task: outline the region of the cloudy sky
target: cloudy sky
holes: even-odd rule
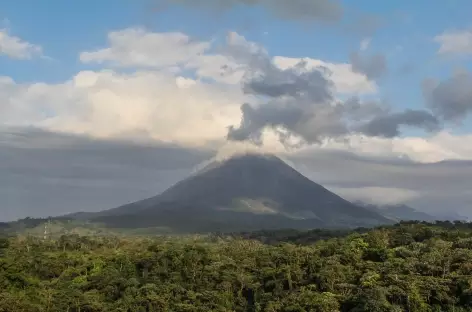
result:
[[[249,150],[277,153],[309,177],[348,199],[383,204],[405,203],[427,212],[455,212],[472,217],[472,26],[469,21],[472,4],[469,0],[432,1],[379,1],[283,0],[230,0],[62,1],[17,0],[0,2],[0,199],[0,220],[10,220],[27,216],[44,216],[105,209],[159,193],[213,157],[230,155],[236,151]]]

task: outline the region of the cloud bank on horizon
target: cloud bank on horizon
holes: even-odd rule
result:
[[[3,169],[11,181],[6,194],[16,194],[10,202],[11,207],[25,207],[22,198],[32,186],[20,180],[36,171],[28,163],[29,173],[16,162],[17,171],[7,170],[11,156],[26,150],[48,154],[47,150],[30,139],[31,133],[42,132],[41,139],[58,143],[56,151],[73,151],[85,158],[87,147],[95,154],[95,145],[82,145],[72,138],[69,146],[65,137],[78,135],[88,142],[139,142],[143,146],[159,144],[159,152],[177,144],[181,149],[171,149],[177,154],[193,150],[208,156],[222,149],[254,148],[284,154],[299,159],[299,155],[325,153],[357,155],[367,160],[366,170],[378,170],[385,175],[398,176],[396,164],[399,159],[417,167],[412,171],[426,179],[428,175],[421,166],[449,160],[465,161],[463,166],[469,168],[472,157],[472,67],[468,58],[472,55],[471,30],[423,13],[422,20],[415,21],[419,34],[410,34],[411,20],[404,14],[396,17],[371,1],[361,1],[356,7],[340,1],[322,0],[309,1],[255,0],[156,0],[155,5],[162,9],[152,18],[164,20],[159,27],[147,25],[139,18],[131,18],[126,9],[117,8],[116,14],[126,20],[124,25],[101,18],[108,8],[97,5],[96,23],[89,26],[108,30],[96,34],[90,43],[84,33],[95,30],[83,24],[80,33],[75,33],[80,49],[68,51],[55,37],[62,34],[49,33],[50,41],[39,34],[55,25],[38,24],[37,29],[27,31],[10,15],[8,24],[0,27],[0,64],[5,70],[0,77],[0,146],[5,151]],[[409,179],[402,177],[397,184],[386,184],[379,189],[376,183],[383,184],[377,177],[357,186],[360,192],[392,193],[400,201],[412,201],[425,208],[433,196],[425,189],[416,189],[413,195],[402,184]],[[325,177],[323,181],[351,197],[353,185]],[[461,198],[460,207],[466,207],[466,190],[447,190],[440,199]],[[205,12],[227,17],[208,26],[194,17]],[[242,31],[238,26],[246,15],[261,22],[256,26]],[[49,179],[37,177],[39,186],[64,179],[66,168]],[[417,15],[418,7],[399,4],[398,10]],[[399,70],[412,59],[416,63],[411,74]],[[441,31],[429,32],[430,19],[444,26]],[[140,158],[135,153],[130,158],[123,173],[132,171],[131,160]],[[340,161],[331,167],[333,176],[340,176]],[[457,174],[455,167],[436,167],[453,174]],[[144,193],[130,191],[129,199],[134,200]],[[458,1],[458,11],[464,11],[469,4]],[[107,155],[111,162],[121,163],[117,155]],[[73,61],[60,59],[62,54],[73,55]],[[46,62],[50,72],[36,70]],[[29,138],[25,146],[16,142],[22,137]],[[422,48],[412,47],[422,37]],[[378,159],[392,163],[379,167]],[[355,171],[353,179],[361,179],[362,174]],[[55,55],[54,60],[46,60],[45,54]],[[78,32],[75,24],[66,29]],[[88,175],[84,182],[93,180],[93,175]],[[179,13],[183,20],[173,22]],[[440,171],[442,180],[448,172]],[[439,3],[430,8],[440,10]]]

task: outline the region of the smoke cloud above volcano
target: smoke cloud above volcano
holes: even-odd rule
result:
[[[292,67],[282,68],[275,65],[266,51],[233,32],[228,38],[227,54],[248,64],[242,83],[242,91],[254,99],[252,103],[245,103],[241,105],[242,118],[240,124],[229,126],[227,138],[232,141],[250,141],[261,146],[263,130],[270,129],[278,134],[280,142],[288,146],[295,144],[319,144],[326,140],[345,140],[349,135],[356,134],[372,137],[392,138],[401,135],[401,127],[419,128],[431,133],[442,129],[437,117],[427,110],[418,110],[392,111],[390,107],[379,101],[364,101],[355,96],[345,99],[338,99],[335,85],[330,77],[332,73],[326,68],[321,66],[308,68],[306,62],[302,60]]]

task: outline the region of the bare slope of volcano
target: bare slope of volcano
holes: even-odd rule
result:
[[[166,226],[183,230],[199,231],[216,230],[240,230],[270,228],[311,228],[325,226],[367,226],[390,222],[374,211],[352,204],[310,180],[277,157],[269,155],[249,155],[235,156],[225,161],[211,163],[199,172],[178,183],[159,195],[154,197],[102,212],[92,217],[107,223],[126,222],[130,226]]]

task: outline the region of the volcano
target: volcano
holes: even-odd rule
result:
[[[223,161],[214,161],[196,173],[176,184],[157,196],[112,209],[89,215],[88,219],[117,227],[166,227],[178,232],[244,231],[250,230],[290,228],[301,229],[309,229],[323,227],[347,227],[372,226],[392,222],[376,212],[354,204],[342,198],[304,176],[281,159],[273,155],[247,154],[233,157]]]

